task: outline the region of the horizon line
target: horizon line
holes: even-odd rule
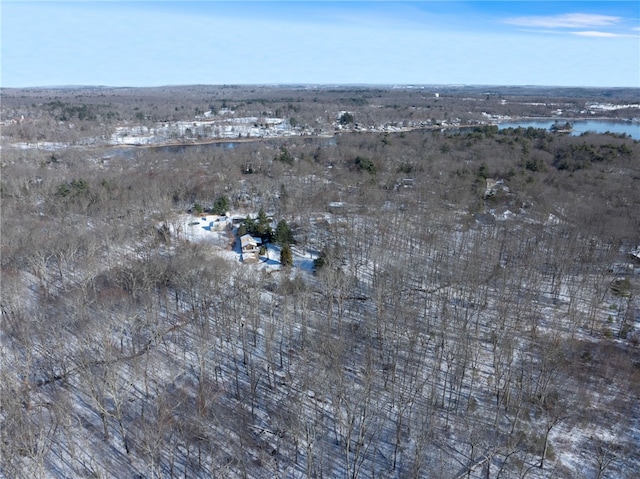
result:
[[[15,86],[0,86],[0,90],[75,89],[85,89],[89,88],[102,89],[129,89],[195,87],[265,87],[278,88],[282,87],[317,88],[352,87],[372,88],[377,87],[390,88],[443,87],[454,88],[477,87],[505,87],[528,88],[570,88],[593,89],[605,88],[612,89],[640,89],[640,85],[633,86],[629,85],[616,86],[604,85],[564,85],[542,84],[516,84],[462,83],[372,83],[355,82],[351,83],[320,83],[282,82],[266,82],[260,83],[188,83],[153,85],[111,85],[89,84],[45,85]]]

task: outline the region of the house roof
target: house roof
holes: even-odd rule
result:
[[[240,241],[241,241],[241,245],[244,249],[245,246],[257,246],[262,243],[260,239],[252,237],[252,236],[248,234],[244,234],[246,235],[241,236]]]

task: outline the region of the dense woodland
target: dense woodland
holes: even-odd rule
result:
[[[638,90],[441,89],[200,87],[156,89],[2,90],[1,173],[1,477],[235,478],[343,477],[354,478],[634,478],[640,468],[640,255],[640,142],[622,134],[588,134],[576,136],[534,128],[502,129],[479,122],[485,114],[549,117],[560,107],[578,118],[589,103],[631,103]],[[118,125],[183,120],[225,108],[242,115],[285,117],[332,134],[181,147],[117,148],[100,144]],[[274,270],[232,260],[223,253],[238,247],[232,230],[227,245],[217,246],[184,240],[170,226],[195,207],[220,209],[221,200],[233,215],[254,216],[260,211],[291,226],[293,265]],[[406,131],[372,133],[333,128],[340,119],[356,124],[399,124],[410,119],[436,124],[456,118],[471,127],[455,129],[413,128]],[[639,115],[632,107],[603,111],[609,118]],[[315,258],[313,271],[296,266],[296,258]],[[55,142],[43,149],[28,142]]]

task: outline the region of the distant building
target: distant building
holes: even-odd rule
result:
[[[396,191],[401,188],[413,188],[415,185],[415,180],[412,178],[403,178],[405,179],[401,179],[395,184],[394,188]]]
[[[484,196],[486,198],[496,195],[501,192],[505,193],[509,193],[509,188],[504,185],[504,180],[502,179],[497,180],[490,178],[486,178],[486,188]]]

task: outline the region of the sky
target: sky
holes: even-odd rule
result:
[[[149,86],[203,84],[425,85],[430,84],[582,86],[591,87],[640,87],[640,1],[626,1],[404,1],[128,1],[0,1],[1,34],[0,87],[96,85],[109,86]]]

